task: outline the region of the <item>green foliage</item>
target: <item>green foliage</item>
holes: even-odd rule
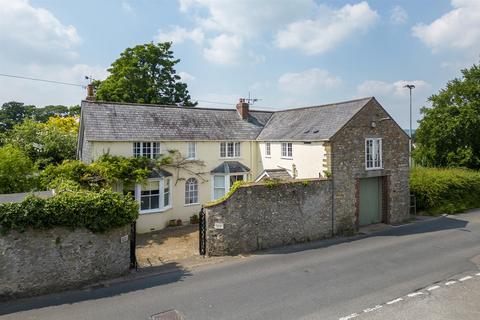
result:
[[[280,180],[278,179],[266,179],[265,178],[264,183],[268,188],[273,188],[279,185],[280,184]]]
[[[111,66],[108,70],[111,75],[103,81],[96,81],[93,85],[97,88],[95,97],[99,100],[121,102],[192,106],[197,104],[192,102],[186,85],[176,73],[174,67],[180,60],[174,58],[173,53],[170,49],[172,44],[170,42],[156,44],[150,43],[142,45],[138,45],[132,48],[127,48]]]
[[[418,210],[424,210],[428,213],[432,214],[447,213],[458,213],[473,208],[480,207],[480,172],[466,169],[453,168],[447,169],[417,167],[411,171],[410,182],[410,191],[416,196]]]
[[[10,230],[16,230],[22,232],[28,228],[41,229],[46,229],[54,227],[66,227],[71,229],[82,228],[86,228],[94,232],[102,232],[129,224],[136,220],[138,216],[138,205],[136,201],[130,197],[125,197],[118,193],[110,191],[103,190],[97,193],[87,191],[73,192],[63,192],[58,194],[51,198],[45,199],[33,196],[28,196],[22,203],[10,203],[0,204],[0,232],[4,233]]]
[[[204,206],[212,206],[223,202],[232,196],[236,191],[238,189],[242,186],[246,184],[248,182],[239,180],[237,181],[235,181],[228,193],[227,193],[222,197],[218,199],[209,202]]]
[[[61,186],[71,189],[77,188],[93,190],[99,190],[103,188],[108,188],[115,183],[120,182],[127,187],[136,182],[140,182],[144,181],[152,170],[161,166],[163,160],[154,160],[142,157],[139,158],[118,156],[113,156],[106,154],[101,157],[96,161],[89,165],[77,160],[68,160],[59,165],[51,165],[45,168],[40,174],[40,184],[42,188],[57,188]]]
[[[452,167],[465,167],[473,169],[480,169],[480,66],[474,65],[469,69],[462,70],[462,77],[448,82],[445,89],[440,90],[438,94],[433,95],[428,99],[432,104],[432,108],[422,108],[423,119],[419,122],[420,126],[416,132],[416,140],[417,146],[413,154],[416,163],[425,166]]]
[[[75,129],[77,125],[75,121],[69,120],[73,118],[66,118],[60,121],[56,120],[50,121],[44,124],[28,119],[22,123],[15,126],[6,136],[4,142],[17,146],[25,152],[32,161],[41,167],[51,164],[61,163],[64,159],[74,159],[76,153],[77,133]]]
[[[30,105],[26,105],[20,102],[11,101],[3,104],[0,110],[0,132],[5,132],[13,128],[14,125],[22,123],[25,119],[30,118],[33,114],[36,106]]]
[[[0,148],[0,193],[12,193],[29,191],[33,187],[34,181],[33,175],[35,170],[31,161],[22,150],[11,145],[7,145]]]

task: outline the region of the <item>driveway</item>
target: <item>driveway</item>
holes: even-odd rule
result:
[[[187,270],[178,265],[168,273],[110,285],[102,288],[75,291],[0,304],[0,320],[11,319],[149,319],[151,315],[173,309],[177,310],[188,319],[338,319],[393,300],[458,275],[478,273],[480,249],[480,211],[456,216],[448,216],[384,230],[365,237],[314,242],[262,252],[248,258],[228,261],[220,264]]]

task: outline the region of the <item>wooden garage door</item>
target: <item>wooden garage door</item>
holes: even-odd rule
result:
[[[359,224],[362,226],[381,222],[381,212],[382,204],[381,200],[382,190],[381,178],[377,177],[378,178],[370,178],[360,179],[360,201],[359,220]]]

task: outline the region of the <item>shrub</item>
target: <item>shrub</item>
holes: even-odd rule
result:
[[[0,232],[4,233],[10,230],[16,230],[21,232],[30,227],[36,229],[46,229],[54,227],[66,227],[71,229],[82,228],[86,228],[94,232],[102,232],[129,224],[136,220],[138,216],[138,205],[136,201],[130,197],[126,196],[110,191],[103,190],[97,193],[88,191],[72,192],[62,192],[48,199],[44,199],[34,196],[30,196],[20,203],[10,203],[0,204]]]
[[[34,174],[35,170],[32,162],[22,150],[11,145],[6,145],[0,149],[0,193],[9,193],[24,192],[32,189],[35,183]]]
[[[410,190],[416,197],[418,210],[424,210],[428,213],[432,214],[461,212],[473,208],[480,207],[480,172],[466,169],[452,168],[425,168],[419,167],[412,169],[410,179]]]

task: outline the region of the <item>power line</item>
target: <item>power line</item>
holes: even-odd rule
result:
[[[27,77],[15,75],[5,74],[0,73],[0,76],[12,78],[22,79],[27,80],[43,82],[58,84],[73,86],[85,88],[85,86],[80,84],[69,83],[65,82],[51,80],[36,78]]]

